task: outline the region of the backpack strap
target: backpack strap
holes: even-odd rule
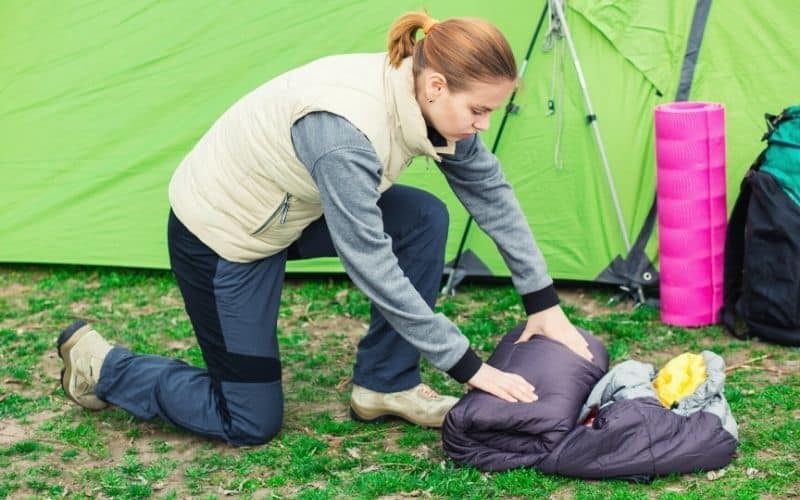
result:
[[[767,141],[781,123],[796,118],[796,113],[793,114],[789,108],[782,110],[778,115],[774,115],[767,113],[764,114],[767,130],[763,135],[761,139],[763,141]]]

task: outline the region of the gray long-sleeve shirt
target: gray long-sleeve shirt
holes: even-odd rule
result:
[[[480,367],[481,362],[457,327],[443,315],[434,313],[403,273],[392,250],[391,241],[383,231],[382,214],[377,204],[380,194],[378,190],[383,167],[367,137],[343,117],[325,112],[316,112],[307,115],[294,124],[291,131],[293,144],[298,158],[308,169],[319,189],[323,211],[334,246],[349,277],[373,302],[393,328],[413,345],[435,366],[462,382],[469,380]],[[438,165],[459,199],[483,230],[492,238],[512,273],[512,281],[521,295],[527,313],[531,314],[556,304],[558,300],[541,253],[536,244],[512,189],[505,179],[495,156],[487,150],[476,133],[471,138],[457,142],[455,155],[444,155]]]

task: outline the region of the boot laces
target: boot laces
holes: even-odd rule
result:
[[[435,399],[439,397],[439,394],[434,390],[432,388],[425,384],[420,384],[420,388],[419,392],[425,397],[429,399]]]

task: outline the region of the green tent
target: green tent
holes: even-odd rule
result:
[[[329,53],[384,51],[387,26],[402,12],[420,8],[419,1],[243,1],[234,3],[198,0],[111,2],[34,2],[4,0],[0,6],[0,262],[70,263],[167,268],[165,225],[168,206],[166,187],[174,167],[217,117],[238,98],[276,74]],[[491,2],[466,0],[429,0],[424,5],[434,17],[475,16],[492,20],[508,37],[520,61],[527,60],[522,85],[514,97],[515,113],[498,112],[484,140],[495,147],[555,278],[625,283],[624,270],[650,271],[656,255],[655,238],[645,230],[654,197],[653,106],[678,99],[718,101],[727,108],[729,203],[733,202],[740,178],[759,148],[763,112],[776,112],[797,99],[789,89],[800,80],[798,23],[800,3],[793,0],[736,1],[732,0],[567,0],[566,16],[594,109],[619,203],[620,222],[592,130],[572,57],[563,40],[548,34],[551,23],[545,0]],[[468,228],[468,217],[435,168],[418,161],[400,180],[438,193],[451,209],[451,227],[447,255],[462,273],[507,276],[508,271],[490,240],[474,225]],[[290,272],[337,272],[342,269],[334,258],[289,263]],[[636,243],[645,250],[633,260],[625,242]]]

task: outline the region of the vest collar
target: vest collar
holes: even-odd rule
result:
[[[455,142],[446,140],[444,145],[435,147],[428,135],[428,129],[415,96],[415,88],[413,74],[413,66],[412,57],[405,58],[398,69],[393,68],[388,62],[387,56],[387,65],[389,89],[393,97],[395,107],[394,112],[396,123],[402,136],[402,140],[413,155],[426,155],[437,161],[441,161],[440,154],[455,154]]]

